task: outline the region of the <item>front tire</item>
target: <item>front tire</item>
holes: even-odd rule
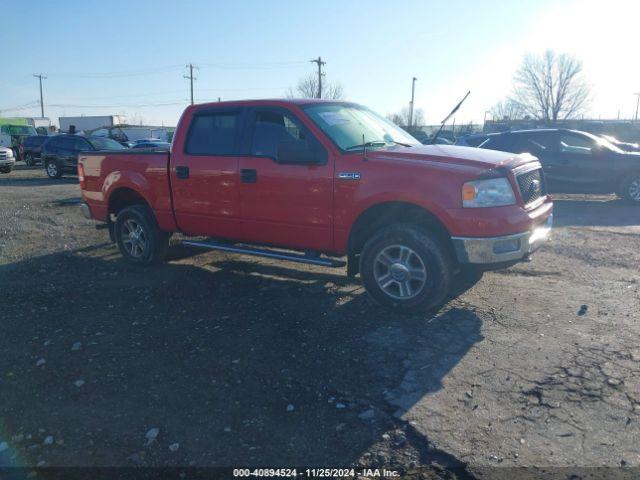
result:
[[[640,205],[640,173],[634,173],[626,177],[621,183],[619,194],[626,202],[636,205]]]
[[[1,167],[0,168],[0,173],[6,174],[11,173],[11,172],[13,168],[10,164],[9,166]]]
[[[361,253],[360,270],[364,285],[367,291],[375,301],[386,307],[408,312],[429,310],[440,306],[446,298],[451,287],[453,274],[453,267],[450,254],[437,237],[413,225],[407,224],[398,224],[384,228],[367,241]]]
[[[47,160],[45,163],[45,170],[49,178],[54,179],[58,179],[62,177],[63,171],[60,165],[54,160]]]
[[[30,153],[26,153],[24,157],[24,161],[26,166],[31,166],[35,165],[35,160],[32,154]]]
[[[160,230],[150,209],[142,205],[135,205],[121,210],[116,219],[114,230],[116,242],[121,253],[128,262],[139,265],[155,263],[162,261],[166,255],[169,243],[169,234]]]

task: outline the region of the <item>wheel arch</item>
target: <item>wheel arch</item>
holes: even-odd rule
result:
[[[108,211],[109,219],[112,215],[116,215],[123,209],[135,205],[143,205],[149,208],[153,212],[150,204],[144,196],[138,191],[126,186],[121,186],[116,188],[109,194],[108,201]]]
[[[435,214],[423,207],[413,203],[401,201],[386,201],[370,206],[359,214],[350,231],[347,246],[347,251],[349,256],[359,255],[366,242],[375,232],[387,226],[398,223],[407,223],[417,225],[434,234],[449,251],[455,260],[454,249],[450,233],[444,224]]]

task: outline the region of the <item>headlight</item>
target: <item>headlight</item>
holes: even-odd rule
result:
[[[470,181],[464,184],[462,189],[463,207],[468,208],[490,207],[510,205],[515,204],[515,196],[510,183],[506,177],[491,179]]]

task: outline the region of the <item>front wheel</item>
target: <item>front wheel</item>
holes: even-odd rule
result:
[[[119,212],[114,227],[114,233],[117,245],[122,255],[128,262],[141,265],[159,262],[165,258],[169,243],[169,235],[159,229],[152,212],[148,207],[141,205],[136,205],[126,208]]]
[[[448,251],[437,237],[415,226],[407,224],[397,224],[383,229],[366,242],[361,255],[360,270],[365,288],[373,299],[384,306],[409,312],[432,309],[441,305],[446,298],[451,286],[453,274],[452,260]]]
[[[47,160],[45,164],[45,169],[47,174],[49,178],[53,179],[57,179],[61,178],[63,173],[62,169],[58,163],[54,160]]]
[[[11,173],[11,172],[13,168],[11,165],[7,165],[9,166],[0,167],[0,173],[6,174]]]
[[[636,173],[628,176],[622,181],[619,193],[621,197],[629,203],[636,205],[640,205],[640,173]]]
[[[35,161],[33,155],[30,153],[26,153],[24,157],[24,161],[26,165],[27,166],[31,166],[35,165]]]

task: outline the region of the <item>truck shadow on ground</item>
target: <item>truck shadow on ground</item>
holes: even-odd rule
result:
[[[53,186],[61,184],[78,184],[77,178],[69,177],[64,177],[57,179],[50,179],[46,176],[42,178],[29,178],[13,177],[4,175],[6,176],[0,176],[0,187],[4,186],[21,187]]]
[[[211,261],[200,267],[176,262],[154,267],[133,268],[120,260],[112,247],[99,246],[67,253],[58,253],[0,267],[0,288],[15,292],[3,301],[4,332],[0,365],[12,372],[0,394],[5,413],[1,419],[9,443],[12,434],[37,432],[40,427],[56,438],[64,438],[64,446],[52,450],[49,465],[243,465],[264,466],[301,465],[326,466],[351,465],[380,443],[382,434],[408,428],[393,414],[443,387],[442,380],[476,343],[482,341],[481,320],[471,309],[450,307],[436,313],[412,316],[395,314],[370,304],[361,288],[339,275],[310,269],[231,261],[225,255],[209,254]],[[437,461],[459,467],[455,458],[429,447],[427,439],[408,433],[400,440],[388,436],[398,450],[410,447],[419,454],[421,462]],[[144,435],[152,426],[161,429],[157,442],[145,446]],[[428,357],[430,368],[416,377],[413,363]],[[369,457],[373,464],[390,460],[381,453]],[[180,443],[178,452],[169,452],[169,444]],[[73,385],[79,378],[85,382],[81,388]],[[27,463],[34,456],[24,448]],[[40,357],[47,363],[35,366]]]
[[[640,225],[640,207],[625,203],[622,199],[616,198],[595,199],[573,198],[554,198],[554,226],[625,226]]]

